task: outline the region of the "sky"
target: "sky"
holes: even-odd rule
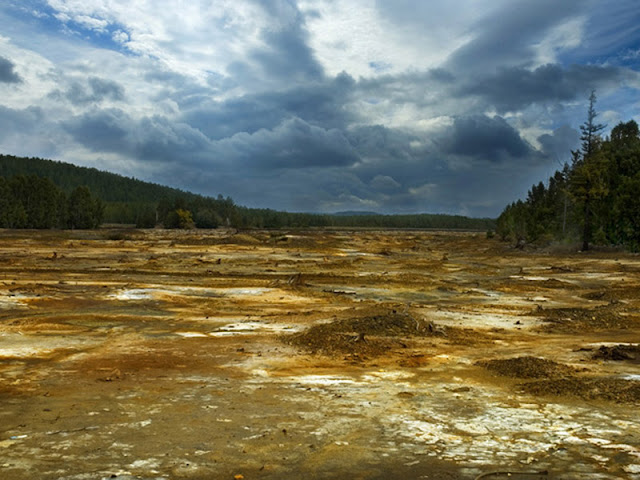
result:
[[[53,159],[105,170],[210,196],[231,196],[239,205],[305,212],[371,211],[381,213],[442,213],[495,218],[508,203],[525,196],[531,185],[547,178],[567,160],[579,143],[579,126],[585,121],[590,91],[596,90],[598,121],[611,128],[621,121],[640,120],[640,6],[633,0],[2,0],[0,7],[0,153]]]

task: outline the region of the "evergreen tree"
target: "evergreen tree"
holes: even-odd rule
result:
[[[73,190],[68,201],[68,227],[74,229],[87,229],[96,228],[101,223],[104,212],[104,207],[101,201],[93,197],[88,187],[84,186],[80,186]]]
[[[27,222],[26,213],[21,202],[18,201],[15,196],[11,184],[4,177],[0,177],[0,228],[24,228]]]
[[[599,134],[607,125],[594,123],[597,116],[595,108],[596,94],[592,91],[589,100],[589,106],[585,123],[580,126],[582,133],[581,155],[574,154],[574,166],[570,180],[572,195],[581,209],[582,237],[582,251],[588,251],[593,233],[593,217],[597,202],[606,196],[608,192],[607,171],[607,162],[601,150],[602,139]]]
[[[640,156],[640,129],[635,121],[620,123],[612,129],[610,138],[604,139],[599,134],[604,126],[596,123],[595,94],[591,94],[586,120],[581,129],[583,133],[581,149],[572,152],[573,158],[571,165],[565,165],[563,172],[557,172],[549,179],[548,186],[539,183],[530,189],[526,202],[518,201],[507,206],[497,220],[497,231],[503,239],[519,240],[524,230],[527,241],[533,241],[550,236],[561,240],[575,235],[582,240],[582,250],[589,250],[591,243],[624,245],[633,250],[640,250]]]
[[[582,143],[581,148],[583,158],[589,157],[593,152],[600,140],[600,132],[606,128],[606,124],[597,124],[595,120],[598,114],[595,109],[596,97],[595,91],[592,90],[589,99],[589,105],[587,113],[587,119],[584,124],[579,127],[582,133],[581,138]]]

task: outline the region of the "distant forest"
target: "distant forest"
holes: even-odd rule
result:
[[[581,242],[583,250],[588,250],[593,244],[605,246],[622,246],[633,251],[640,251],[640,137],[638,124],[632,120],[625,123],[621,122],[612,129],[609,137],[603,139],[600,133],[606,126],[596,122],[597,113],[595,109],[596,96],[592,91],[586,121],[581,127],[581,149],[572,152],[571,164],[566,163],[561,171],[556,171],[546,185],[542,182],[532,187],[525,201],[519,200],[507,206],[497,220],[497,233],[504,239],[522,244],[529,242],[542,244],[557,241],[570,243]]]
[[[30,228],[35,229],[68,228],[90,229],[98,227],[102,221],[104,210],[104,204],[99,199],[94,197],[86,186],[79,186],[75,188],[67,195],[51,181],[47,178],[34,175],[19,175],[6,179],[0,176],[0,228]]]
[[[158,226],[169,228],[215,228],[221,226],[240,228],[295,228],[318,227],[409,228],[485,230],[495,229],[495,220],[436,214],[391,215],[361,214],[357,213],[337,215],[281,212],[269,209],[258,209],[239,206],[229,197],[208,197],[111,173],[51,160],[0,155],[0,228],[93,228],[102,224],[134,224],[140,228],[152,228]]]

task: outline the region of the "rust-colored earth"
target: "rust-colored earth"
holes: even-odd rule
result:
[[[482,234],[411,231],[209,231],[111,230],[63,232],[0,231],[0,479],[473,479],[478,478],[603,479],[640,478],[640,257],[625,253],[556,254],[551,251],[520,251]]]

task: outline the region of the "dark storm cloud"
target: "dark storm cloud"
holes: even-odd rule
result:
[[[554,0],[521,0],[506,3],[504,8],[498,9],[492,14],[479,21],[474,30],[477,34],[470,41],[454,52],[448,60],[447,65],[456,71],[481,71],[491,70],[499,66],[528,66],[535,56],[535,47],[546,32],[583,12],[590,3],[583,0],[565,0],[561,2]]]
[[[114,169],[118,162],[134,165],[127,174],[205,194],[222,193],[250,206],[312,211],[367,210],[385,213],[430,212],[494,215],[557,165],[577,143],[577,130],[564,126],[538,137],[539,152],[520,135],[546,131],[551,124],[572,123],[589,90],[595,87],[613,117],[610,94],[622,85],[633,88],[638,74],[591,57],[571,58],[577,40],[591,38],[589,22],[580,32],[581,18],[588,18],[592,0],[515,0],[511,2],[463,2],[471,11],[461,15],[458,3],[407,0],[370,2],[378,7],[380,39],[362,35],[363,23],[355,16],[341,18],[347,31],[340,48],[332,45],[325,26],[332,23],[335,10],[346,10],[333,1],[317,2],[318,10],[299,9],[295,0],[248,0],[254,4],[248,9],[240,3],[218,17],[219,25],[206,23],[205,32],[176,32],[164,14],[154,18],[157,9],[149,9],[149,32],[135,34],[136,25],[129,25],[130,39],[152,55],[103,56],[74,43],[79,37],[68,37],[69,51],[62,56],[52,45],[37,52],[53,63],[49,75],[20,70],[26,84],[47,77],[42,88],[59,89],[46,99],[36,92],[9,105],[41,105],[27,110],[0,109],[0,138],[5,149],[24,143],[34,150],[38,137],[62,144],[63,155],[84,159],[102,156],[114,159]],[[0,82],[16,76],[13,63],[0,57]],[[429,50],[459,45],[466,40],[447,60]],[[399,49],[397,58],[390,54],[379,41]],[[350,74],[328,75],[343,68],[352,69]],[[539,66],[547,57],[562,63]],[[478,11],[489,13],[470,26]],[[114,2],[120,14],[127,11],[122,2]],[[398,39],[413,42],[406,50]],[[591,46],[586,44],[577,48],[588,53]],[[619,32],[629,36],[630,27]]]
[[[518,67],[504,68],[497,71],[493,74],[469,81],[457,90],[456,94],[461,96],[472,95],[481,96],[501,113],[521,110],[534,103],[551,103],[555,104],[585,97],[591,90],[611,86],[615,86],[626,80],[633,78],[637,74],[623,68],[608,66],[586,65],[573,65],[565,69],[557,64],[547,64],[532,70]]]
[[[264,96],[258,95],[251,95],[220,102],[207,98],[202,98],[192,109],[188,109],[183,115],[184,120],[200,130],[213,140],[227,138],[242,132],[251,134],[263,128],[271,129],[283,120],[287,113],[277,102],[273,103],[268,94]]]
[[[114,81],[91,76],[88,81],[92,94],[96,101],[107,99],[118,101],[123,101],[125,98],[124,89],[121,85]]]
[[[260,36],[263,41],[263,45],[248,52],[246,59],[234,61],[227,66],[227,72],[229,76],[242,79],[242,83],[246,85],[253,85],[255,89],[264,90],[265,85],[280,87],[284,84],[291,84],[318,81],[324,79],[324,69],[315,57],[313,52],[308,43],[308,33],[305,22],[305,18],[298,8],[296,2],[287,0],[258,0],[254,2],[261,6],[268,19],[268,26],[261,31]]]
[[[124,153],[130,153],[128,146],[128,141],[127,137],[133,126],[133,122],[131,118],[121,110],[117,109],[106,109],[104,110],[87,113],[64,122],[63,126],[79,143],[92,150],[97,152],[102,151]]]
[[[472,163],[465,171],[454,171],[442,167],[446,163],[438,159],[438,154],[434,153],[417,159],[413,162],[385,162],[374,165],[360,164],[348,169],[337,167],[288,169],[259,171],[250,168],[242,175],[212,169],[204,173],[197,183],[203,192],[218,187],[244,204],[263,208],[266,203],[273,208],[301,211],[330,212],[349,210],[363,210],[384,213],[423,212],[472,214],[482,216],[492,216],[529,187],[529,179],[537,165],[526,163],[513,168],[505,168],[505,164],[486,163]],[[405,178],[402,183],[397,177]]]
[[[544,134],[538,137],[538,141],[542,147],[543,153],[549,156],[557,163],[559,167],[570,159],[570,152],[578,147],[580,138],[579,132],[575,129],[565,125],[556,129],[550,134]]]
[[[218,191],[230,195],[236,200],[242,195],[242,204],[253,207],[283,209],[291,211],[321,212],[336,211],[335,202],[347,202],[351,207],[362,209],[368,199],[358,197],[358,192],[364,192],[367,187],[354,175],[342,168],[331,167],[322,169],[289,169],[265,172],[252,170],[246,170],[243,175],[236,175],[231,172],[210,169],[202,172],[191,185],[202,192]],[[163,172],[163,179],[181,178],[184,176],[177,167]]]
[[[459,117],[454,120],[453,129],[449,137],[444,140],[443,149],[445,153],[467,156],[495,162],[511,159],[522,159],[533,154],[533,149],[527,142],[523,140],[518,132],[502,118],[498,116],[491,118],[484,115],[473,115],[471,116]]]
[[[51,120],[46,110],[40,107],[32,106],[22,109],[13,109],[0,105],[0,142],[4,147],[0,153],[28,156],[38,156],[49,158],[59,153],[62,134],[56,122]]]
[[[272,130],[262,129],[252,134],[240,133],[216,143],[217,150],[225,156],[243,165],[265,170],[289,168],[294,169],[317,167],[347,166],[356,162],[359,157],[341,131],[334,129],[326,129],[311,125],[298,118],[292,118],[283,122]]]
[[[322,79],[323,69],[313,56],[312,52],[306,42],[306,34],[300,24],[296,22],[281,31],[268,31],[263,34],[265,43],[269,47],[254,52],[251,57],[259,63],[263,71],[271,78],[278,78],[291,81],[310,81]]]
[[[231,196],[242,204],[301,211],[369,210],[383,212],[441,212],[489,215],[514,198],[514,183],[505,180],[517,167],[519,175],[535,167],[535,162],[500,163],[491,160],[535,157],[535,153],[503,119],[474,116],[459,118],[450,130],[445,130],[429,139],[401,130],[377,125],[363,126],[346,130],[321,128],[298,118],[288,118],[270,129],[259,129],[252,133],[244,132],[213,141],[186,123],[174,123],[163,117],[134,119],[119,109],[101,109],[79,116],[64,125],[78,142],[97,152],[114,152],[145,161],[147,170],[159,172],[152,180],[205,193],[220,192]],[[455,171],[448,167],[449,159],[466,155],[472,160],[464,171]],[[503,196],[494,195],[489,202],[481,193],[492,184],[498,192],[500,181],[510,184]],[[430,148],[412,147],[412,142],[429,143]],[[553,135],[557,141],[561,135],[561,131]]]
[[[369,184],[372,188],[374,190],[386,193],[392,193],[397,191],[401,187],[400,183],[390,176],[384,175],[376,175]]]
[[[210,142],[198,131],[184,124],[171,122],[160,116],[145,117],[139,120],[135,120],[123,111],[119,109],[104,109],[90,112],[74,118],[64,123],[64,127],[79,143],[92,150],[98,152],[102,151],[119,153],[138,158],[154,161],[165,162],[193,156],[198,158],[209,153]]]
[[[333,79],[301,87],[297,87],[281,91],[273,91],[249,95],[221,102],[205,99],[196,103],[181,104],[185,111],[183,120],[201,131],[213,140],[229,137],[239,132],[253,133],[261,129],[272,129],[288,118],[299,118],[311,124],[328,129],[337,128],[345,128],[355,117],[353,113],[343,107],[353,93],[355,84],[352,78],[344,73]]]
[[[234,169],[251,168],[264,171],[272,169],[341,166],[350,165],[358,160],[358,156],[342,133],[336,129],[325,129],[311,125],[298,118],[286,120],[271,130],[261,129],[252,134],[240,133],[218,141],[213,141],[198,130],[184,123],[173,122],[164,117],[156,116],[135,120],[120,109],[95,110],[64,123],[64,128],[80,143],[94,151],[107,151],[133,156],[151,161],[163,162],[181,159],[194,167],[205,168],[212,166]]]
[[[369,125],[367,126],[362,126],[352,129],[347,133],[349,141],[360,154],[365,157],[376,158],[383,158],[394,162],[412,158],[412,151],[410,147],[410,142],[418,140],[418,137],[398,129],[392,129],[379,125]]]
[[[433,97],[435,93],[448,89],[455,84],[457,78],[451,71],[440,68],[436,68],[423,71],[413,71],[396,74],[386,74],[371,78],[361,78],[354,84],[354,88],[361,99],[375,100],[382,99],[397,105],[404,104],[411,104],[422,107],[430,105],[434,103]]]
[[[35,127],[43,123],[45,115],[42,109],[38,107],[28,107],[27,109],[17,110],[5,107],[0,104],[0,139],[4,138],[6,135],[17,132],[28,132],[33,131]]]
[[[139,121],[135,129],[135,136],[132,140],[137,157],[145,158],[150,160],[173,161],[196,164],[212,152],[210,141],[199,131],[186,124],[172,121],[164,117],[157,116],[146,117]]]
[[[121,85],[114,81],[96,77],[91,77],[85,82],[72,81],[66,91],[55,90],[49,96],[57,99],[66,99],[74,105],[79,106],[98,103],[107,100],[116,101],[120,102],[125,100],[125,96],[124,89]]]
[[[21,83],[22,79],[15,71],[15,64],[8,59],[4,57],[0,57],[0,83]]]

